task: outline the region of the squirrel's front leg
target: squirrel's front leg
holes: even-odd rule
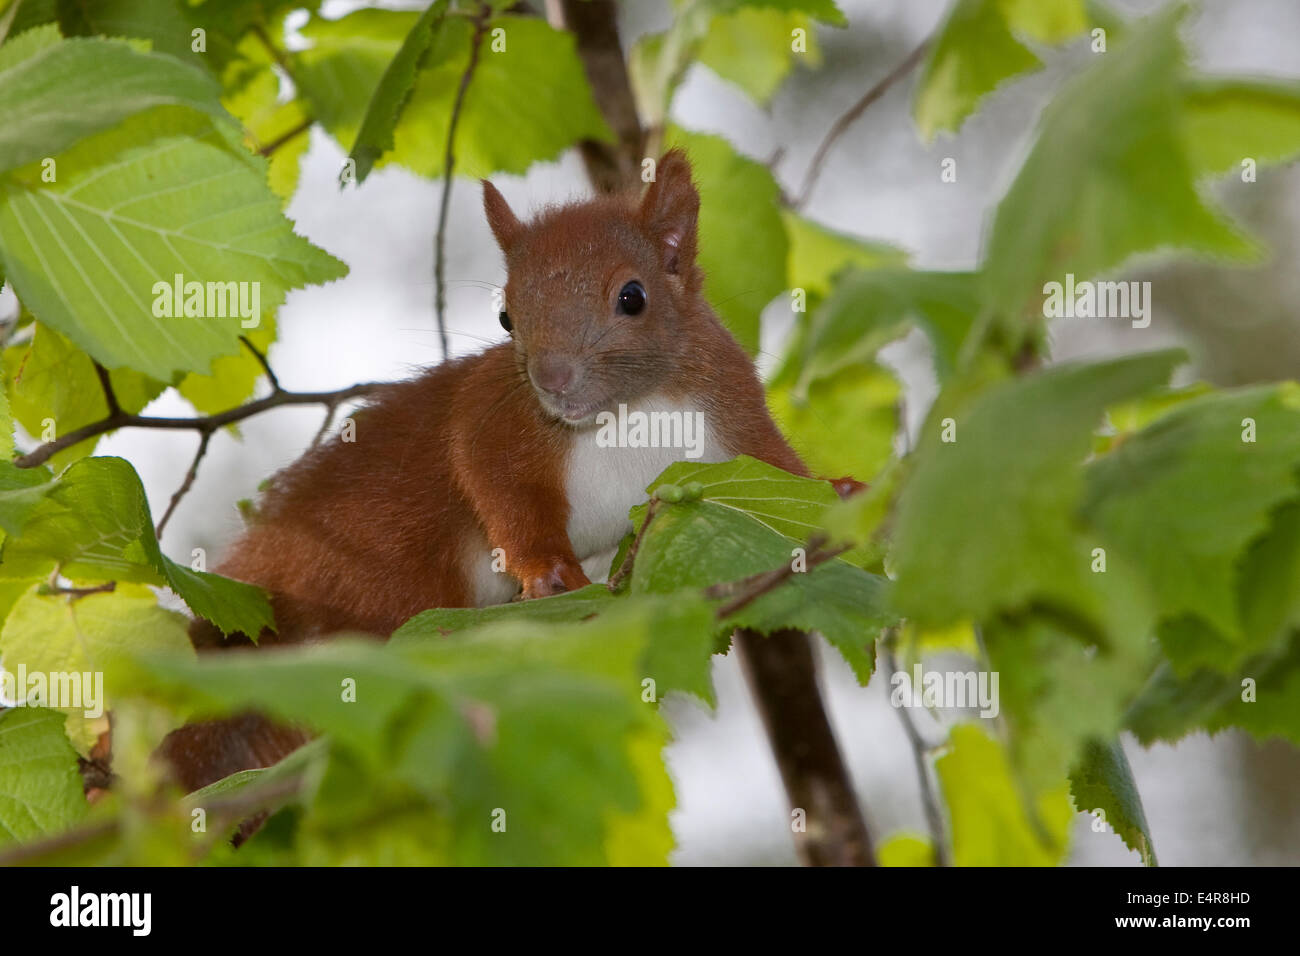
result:
[[[506,572],[521,582],[522,589],[519,600],[543,597],[578,589],[590,583],[575,554],[567,533],[569,506],[563,491],[540,483],[512,487],[507,495],[497,495],[475,504],[492,548],[503,549]]]

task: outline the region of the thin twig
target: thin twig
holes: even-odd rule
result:
[[[608,589],[612,592],[616,591],[618,587],[631,573],[635,559],[643,539],[662,502],[659,498],[655,497],[649,501],[645,518],[624,559],[617,571],[607,582]]]
[[[454,151],[455,136],[465,97],[479,58],[481,42],[486,33],[491,8],[481,3],[475,19],[475,28],[471,41],[469,60],[460,81],[449,119],[444,160],[443,183],[437,231],[435,237],[435,311],[443,361],[450,357],[445,320],[445,236],[448,218],[455,160]]]
[[[241,341],[253,355],[260,365],[266,375],[274,393],[282,392],[283,390],[265,355],[259,350],[247,336],[239,335]]]
[[[109,415],[121,413],[120,405],[112,385],[109,371],[96,360],[94,367],[105,397]]]
[[[832,145],[867,108],[879,99],[898,81],[905,76],[922,60],[930,45],[928,38],[918,45],[903,61],[859,99],[852,107],[836,120],[817,149],[806,173],[795,207],[801,210],[807,203]]]
[[[109,581],[99,585],[86,587],[70,587],[59,585],[57,581],[58,573],[57,568],[51,581],[45,585],[44,591],[51,594],[66,596],[74,600],[96,594],[111,593],[116,590],[116,581]]]
[[[314,448],[319,445],[331,428],[337,409],[337,404],[331,403],[327,405],[326,414],[318,431],[310,444],[309,448]]]
[[[725,619],[764,595],[776,589],[797,573],[804,573],[819,565],[835,558],[852,548],[852,544],[844,544],[828,549],[821,548],[826,539],[824,535],[818,535],[809,540],[804,571],[795,571],[793,561],[771,570],[758,573],[737,581],[725,582],[711,586],[703,591],[706,597],[717,598],[735,595],[731,600],[717,609],[716,614],[717,619]]]
[[[364,396],[384,387],[384,383],[371,382],[353,385],[346,388],[327,392],[301,392],[279,391],[263,398],[213,415],[194,417],[157,417],[119,412],[88,424],[40,446],[31,452],[15,459],[12,463],[18,467],[27,468],[39,466],[61,451],[93,437],[121,428],[144,428],[205,431],[212,431],[277,407],[314,404],[335,405],[350,399]]]
[[[214,430],[202,430],[200,439],[196,453],[181,485],[172,496],[168,505],[155,530],[155,537],[160,540],[167,524],[181,500],[191,488],[196,478],[200,463],[206,453]]]
[[[261,147],[258,151],[262,157],[269,157],[286,144],[310,129],[314,123],[314,118],[308,116],[290,129],[267,144]]]
[[[927,756],[929,749],[921,737],[906,708],[898,707],[897,711],[912,751],[920,788],[924,812],[930,833],[935,867],[946,867],[951,865],[946,840],[942,814],[930,777]],[[891,629],[891,634],[880,643],[885,650],[886,665],[892,674],[899,673],[894,653],[889,641],[896,629]]]

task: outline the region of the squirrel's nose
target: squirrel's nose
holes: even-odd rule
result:
[[[529,373],[535,385],[542,390],[557,395],[562,395],[574,381],[576,372],[576,365],[571,359],[561,356],[547,354],[535,357],[529,364]]]

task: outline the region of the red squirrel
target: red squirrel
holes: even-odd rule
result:
[[[508,277],[500,320],[511,339],[475,355],[443,363],[408,381],[387,386],[355,415],[355,441],[325,443],[276,476],[261,502],[258,517],[217,570],[226,575],[263,586],[271,595],[278,631],[261,635],[260,643],[297,642],[347,630],[385,635],[426,608],[481,606],[573,590],[604,576],[621,540],[630,529],[629,508],[644,500],[646,487],[674,460],[723,461],[746,454],[801,476],[808,472],[767,411],[762,385],[748,356],[705,302],[696,254],[699,198],[685,153],[675,149],[664,155],[644,196],[613,195],[544,210],[528,223],[521,222],[495,187],[483,181],[485,216],[506,260]],[[679,411],[704,424],[697,448],[603,447],[596,418],[622,405],[632,412]],[[211,746],[212,731],[186,727],[167,742],[185,785],[201,785],[243,764],[263,765],[285,745],[271,724],[241,728],[246,741],[209,765],[185,747]],[[197,621],[191,635],[200,648],[248,641]],[[493,572],[494,550],[504,562],[505,573]],[[246,743],[250,732],[270,743]]]

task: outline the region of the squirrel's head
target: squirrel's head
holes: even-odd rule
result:
[[[701,277],[695,262],[699,200],[685,153],[673,149],[658,162],[655,178],[642,197],[611,196],[544,210],[530,223],[521,222],[494,186],[483,181],[485,214],[506,259],[508,275],[501,321],[513,339],[518,358],[545,412],[575,427],[592,423],[599,412],[659,390],[682,367],[683,352],[692,346],[689,323],[697,322]]]

